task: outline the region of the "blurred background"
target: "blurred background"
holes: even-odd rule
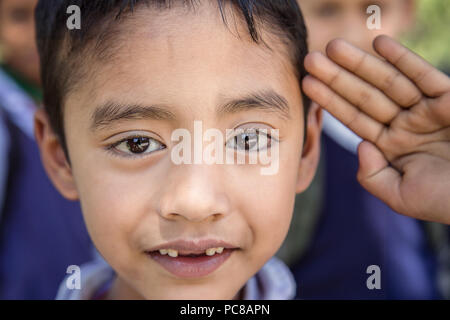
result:
[[[355,179],[358,168],[356,149],[361,140],[324,110],[321,161],[315,180],[305,193],[297,196],[293,220],[289,234],[278,255],[289,264],[297,282],[297,299],[441,299],[450,297],[450,235],[448,226],[424,222],[398,215],[383,203],[364,190]],[[378,34],[386,34],[399,40],[444,72],[450,72],[450,8],[448,0],[298,0],[308,28],[309,50],[324,52],[328,42],[337,37],[342,38],[370,53],[376,54],[372,48],[372,41]],[[369,30],[366,25],[369,15],[366,8],[377,4],[381,13],[381,30]],[[378,267],[381,272],[381,289],[369,290],[366,283],[371,265]]]
[[[417,2],[417,21],[410,32],[403,37],[404,43],[413,50],[442,70],[450,72],[450,3],[446,0],[422,0]]]

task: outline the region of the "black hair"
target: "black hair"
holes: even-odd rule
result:
[[[194,7],[199,2],[208,0],[39,0],[36,10],[36,28],[38,49],[40,56],[42,85],[44,93],[43,102],[53,130],[57,135],[67,155],[63,121],[63,108],[67,94],[85,74],[74,75],[83,68],[87,48],[92,48],[97,51],[97,55],[107,54],[101,50],[105,50],[116,40],[115,35],[120,34],[120,29],[116,29],[122,20],[143,4],[159,9],[168,9],[177,4],[181,4]],[[307,33],[303,17],[296,0],[209,0],[217,2],[225,24],[226,16],[224,12],[224,6],[229,3],[235,12],[246,22],[251,39],[257,43],[263,42],[258,31],[260,26],[275,33],[279,39],[286,43],[299,80],[299,86],[306,75],[303,60],[307,53]],[[69,30],[66,25],[68,17],[67,8],[73,4],[80,8],[82,29]],[[303,99],[305,120],[310,101],[303,93]]]

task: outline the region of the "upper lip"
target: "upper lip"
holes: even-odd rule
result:
[[[203,240],[194,241],[182,240],[178,240],[170,242],[165,243],[161,245],[156,246],[146,251],[149,252],[157,251],[163,249],[170,249],[177,250],[179,254],[183,255],[184,254],[188,255],[189,254],[200,254],[204,253],[206,249],[211,248],[223,247],[225,249],[236,249],[237,247],[231,244],[221,240],[207,239]]]

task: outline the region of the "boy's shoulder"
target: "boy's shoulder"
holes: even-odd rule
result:
[[[82,266],[72,274],[68,275],[61,284],[56,297],[57,300],[91,300],[100,299],[112,283],[115,277],[115,272],[101,257],[97,257],[92,261]],[[289,269],[282,261],[275,257],[273,257],[248,281],[243,289],[243,300],[290,300],[294,298],[296,293],[296,284],[294,278]],[[79,287],[76,286],[77,282],[76,276],[79,276]]]

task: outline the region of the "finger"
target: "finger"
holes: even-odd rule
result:
[[[384,123],[390,123],[402,109],[379,90],[337,65],[321,53],[315,52],[308,55],[305,60],[305,67],[309,73],[320,80],[327,85],[337,93],[365,113],[377,121]]]
[[[303,81],[303,92],[315,102],[325,109],[355,133],[363,139],[375,142],[381,134],[385,128],[385,126],[367,115],[341,97],[319,80],[311,76],[306,76]]]
[[[392,127],[397,127],[407,131],[422,134],[427,134],[445,130],[446,128],[450,128],[450,92],[449,92],[435,99],[423,99],[417,104],[406,112],[401,112],[391,124]],[[450,138],[446,139],[450,141]]]
[[[358,146],[359,166],[357,177],[358,181],[365,189],[388,205],[394,210],[400,213],[406,213],[404,209],[405,205],[402,200],[401,189],[401,185],[402,179],[401,175],[398,171],[391,167],[381,152],[376,146],[369,142],[364,141]]]
[[[374,49],[389,62],[395,66],[418,86],[421,91],[428,96],[433,97],[437,97],[450,90],[450,82],[449,78],[426,61],[402,45],[387,36],[379,36],[374,41]]]
[[[437,98],[429,102],[429,107],[431,112],[436,120],[436,122],[441,124],[442,126],[446,126],[446,127],[450,126],[450,91]]]
[[[395,102],[404,107],[409,107],[420,101],[422,94],[415,84],[389,63],[371,55],[341,39],[337,39],[330,42],[326,49],[327,54],[333,61],[366,81],[382,91]]]

